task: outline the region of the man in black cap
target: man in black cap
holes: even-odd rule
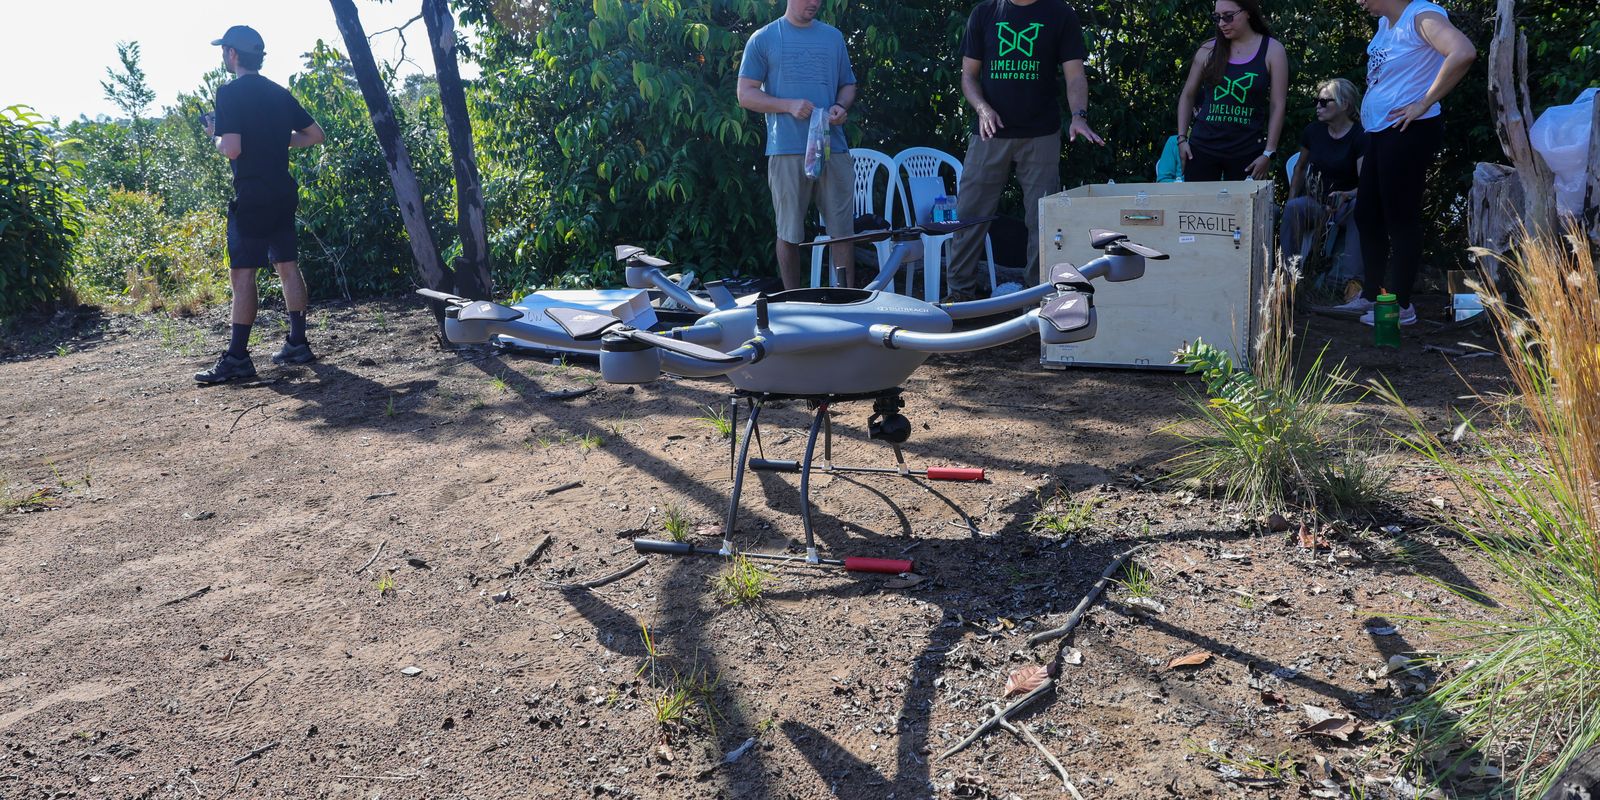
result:
[[[315,146],[324,140],[324,132],[287,90],[260,75],[265,45],[259,33],[247,26],[234,26],[211,44],[221,46],[225,68],[237,77],[217,90],[215,113],[204,120],[207,134],[216,137],[216,148],[231,161],[235,195],[228,208],[227,243],[232,289],[231,344],[212,368],[194,375],[196,382],[211,384],[252,377],[257,373],[248,352],[248,338],[257,313],[256,269],[274,266],[281,279],[289,321],[288,339],[272,359],[277,364],[303,364],[315,359],[305,337],[307,290],[298,266],[294,215],[298,204],[298,185],[288,170],[288,148]]]

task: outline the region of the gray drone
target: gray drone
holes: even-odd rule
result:
[[[904,405],[900,385],[934,353],[966,352],[996,347],[1036,334],[1045,345],[1081,342],[1096,335],[1093,280],[1128,281],[1143,276],[1146,260],[1169,257],[1113,231],[1093,230],[1092,246],[1104,254],[1085,265],[1055,264],[1046,283],[1015,293],[971,302],[935,304],[886,291],[908,244],[925,232],[948,233],[986,220],[867,232],[828,243],[892,240],[897,244],[867,288],[808,288],[736,298],[718,283],[707,284],[707,298],[699,297],[670,280],[663,270],[669,263],[633,246],[616,247],[616,258],[625,264],[629,288],[654,289],[703,315],[692,324],[656,331],[639,329],[593,309],[546,308],[557,328],[524,320],[524,311],[425,289],[417,293],[446,304],[445,334],[452,343],[485,343],[498,336],[598,354],[602,378],[613,383],[635,384],[651,381],[664,373],[697,378],[724,376],[733,384],[734,426],[741,400],[749,410],[743,435],[730,443],[733,483],[720,549],[687,543],[639,539],[633,545],[641,553],[732,556],[842,567],[851,571],[889,573],[910,572],[913,563],[904,559],[820,558],[813,533],[809,487],[810,473],[885,473],[941,480],[983,480],[982,469],[938,467],[908,470],[900,446],[910,436],[911,423],[898,412]],[[738,551],[732,541],[745,469],[799,473],[805,556]],[[832,463],[830,406],[838,402],[873,401],[868,436],[890,443],[897,463],[894,468],[838,466]],[[801,461],[750,458],[749,443],[759,439],[759,415],[766,402],[803,399],[814,412]],[[1022,312],[1009,320],[965,331],[954,331],[954,321],[1011,313]],[[814,458],[819,433],[825,441],[820,465]]]

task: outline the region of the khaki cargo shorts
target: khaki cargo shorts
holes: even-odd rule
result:
[[[850,154],[847,150],[830,154],[820,178],[811,181],[804,174],[804,157],[798,154],[769,156],[768,172],[778,239],[797,245],[808,241],[805,232],[805,215],[811,206],[814,193],[828,235],[835,237],[854,235],[854,170]]]

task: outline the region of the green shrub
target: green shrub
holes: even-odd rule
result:
[[[75,163],[63,157],[58,143],[52,139],[41,116],[21,105],[0,110],[0,319],[69,298],[71,293],[71,252],[81,232],[82,204],[71,190]]]
[[[139,311],[162,310],[180,314],[193,313],[197,308],[228,296],[225,218],[213,212],[194,211],[175,218],[165,214],[161,198],[149,193],[116,189],[108,193],[104,203],[87,214],[83,241],[77,254],[78,289],[85,297]]]

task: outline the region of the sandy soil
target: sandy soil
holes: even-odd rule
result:
[[[1375,672],[1389,656],[1448,648],[1443,632],[1405,616],[1471,613],[1433,579],[1495,590],[1460,543],[1424,520],[1439,477],[1396,457],[1393,506],[1328,533],[1331,549],[1311,551],[1220,504],[1153,481],[1174,440],[1157,431],[1181,418],[1188,381],[1172,373],[1040,370],[1036,344],[932,361],[906,385],[912,463],[985,466],[987,482],[960,485],[871,476],[814,480],[819,538],[832,554],[916,559],[921,584],[794,568],[773,570],[759,604],[735,608],[718,599],[719,562],[656,557],[641,571],[595,591],[558,588],[632,563],[631,537],[661,535],[668,508],[681,512],[702,543],[714,542],[730,486],[727,443],[703,417],[727,402],[724,382],[672,380],[631,388],[600,383],[592,365],[528,356],[438,350],[426,315],[408,300],[316,309],[311,340],[325,358],[305,368],[272,369],[258,346],[259,381],[204,389],[189,380],[222,339],[220,311],[198,322],[69,314],[7,342],[0,368],[0,481],[13,508],[0,519],[0,797],[870,797],[1065,797],[1039,750],[1001,730],[951,758],[938,757],[983,718],[1013,669],[1050,659],[1054,645],[1026,646],[1029,633],[1058,625],[1116,554],[1139,542],[1159,611],[1140,612],[1128,589],[1115,587],[1078,630],[1057,692],[1019,717],[1059,758],[1084,798],[1330,797],[1317,758],[1336,768],[1336,783],[1385,781],[1398,764],[1382,726],[1409,681]],[[1372,375],[1380,369],[1443,429],[1462,386],[1454,370],[1483,385],[1501,378],[1495,358],[1451,362],[1419,346],[1464,338],[1418,330],[1398,355],[1360,346],[1365,328],[1317,319],[1306,338]],[[747,483],[739,541],[778,551],[800,536],[795,475],[756,474]],[[836,408],[841,463],[892,464],[887,446],[865,440],[865,405]],[[1029,529],[1041,502],[1060,492],[1094,507],[1084,531],[1060,535]],[[767,454],[797,458],[808,416],[797,403],[766,416]],[[1361,723],[1355,743],[1299,731],[1311,723],[1305,704]],[[674,688],[690,701],[682,720],[657,721]],[[1173,658],[1204,651],[1200,667],[1168,668]],[[1294,773],[1276,781],[1263,766],[1294,762]],[[754,740],[731,765],[723,756]]]

